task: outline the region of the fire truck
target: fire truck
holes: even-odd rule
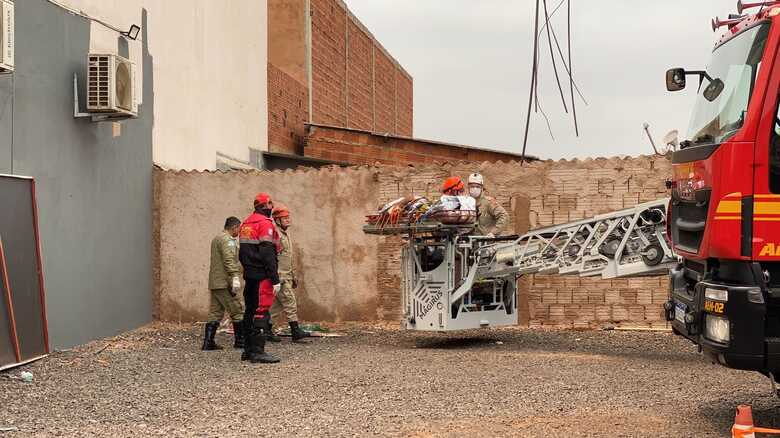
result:
[[[683,90],[689,78],[696,88],[697,94],[687,137],[671,155],[673,176],[667,183],[671,193],[666,226],[673,250],[682,260],[670,274],[670,299],[664,307],[674,332],[692,341],[712,361],[731,368],[758,371],[773,379],[780,371],[780,53],[780,1],[744,3],[737,4],[738,14],[730,15],[728,20],[713,20],[713,31],[723,27],[727,29],[717,42],[706,70],[690,71],[677,67],[666,72],[666,84],[669,91]]]

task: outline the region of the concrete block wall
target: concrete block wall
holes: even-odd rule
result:
[[[269,151],[303,155],[302,145],[305,134],[304,124],[308,121],[308,88],[277,67],[268,63],[268,77],[269,85],[268,89],[269,115],[268,125],[269,129]]]

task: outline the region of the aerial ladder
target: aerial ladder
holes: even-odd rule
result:
[[[487,237],[474,235],[474,223],[449,225],[436,222],[425,222],[390,225],[365,225],[364,232],[371,234],[404,236],[405,244],[401,252],[403,324],[406,329],[426,331],[449,331],[517,324],[517,281],[522,275],[539,274],[578,275],[585,277],[599,276],[604,279],[665,274],[678,261],[666,238],[666,211],[669,199],[661,199],[622,210],[568,223],[536,229],[521,236]]]

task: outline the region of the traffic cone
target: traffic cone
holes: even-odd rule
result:
[[[732,438],[755,438],[754,427],[752,413],[752,409],[750,405],[740,405],[737,407],[734,424],[732,428]]]

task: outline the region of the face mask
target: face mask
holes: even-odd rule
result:
[[[272,209],[270,208],[261,208],[257,211],[261,214],[267,217],[271,217],[272,213]]]
[[[480,197],[480,196],[482,192],[482,188],[480,187],[470,187],[469,189],[469,193],[471,197],[477,198]]]

